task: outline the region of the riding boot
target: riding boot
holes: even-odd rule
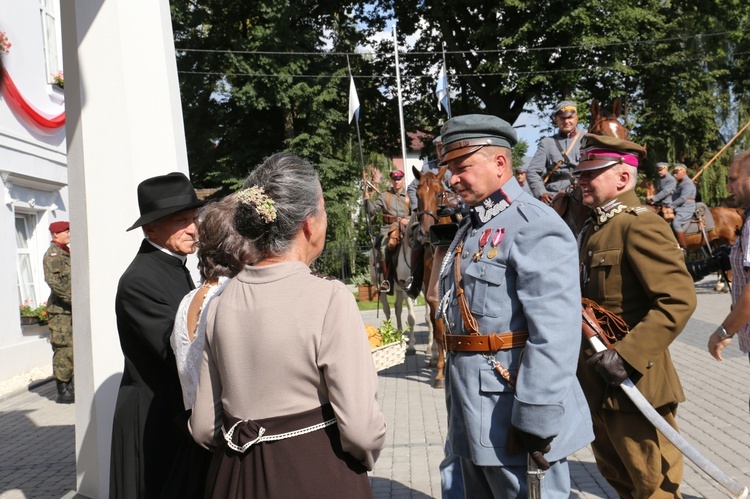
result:
[[[74,394],[72,390],[72,381],[64,382],[56,380],[57,390],[57,397],[56,402],[60,404],[69,404],[74,402]]]
[[[677,241],[679,245],[683,251],[683,253],[687,253],[686,249],[687,245],[685,238],[684,232],[682,231],[676,231],[675,234]]]
[[[379,286],[380,292],[387,293],[391,292],[391,285],[389,279],[389,271],[390,269],[387,260],[381,260],[380,265],[381,275],[383,276],[383,280]]]
[[[424,272],[424,247],[420,244],[414,246],[411,253],[411,262],[412,274],[406,282],[404,289],[408,295],[414,299],[416,299],[421,291]]]

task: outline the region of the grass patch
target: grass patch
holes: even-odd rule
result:
[[[360,311],[372,310],[376,310],[380,305],[382,309],[382,307],[378,301],[360,302],[358,300],[358,293],[352,293],[355,295],[355,299],[357,299],[358,307]],[[425,305],[425,301],[423,295],[420,295],[415,302],[415,306],[421,306]],[[395,295],[388,295],[388,302],[391,308],[393,308],[395,304]]]

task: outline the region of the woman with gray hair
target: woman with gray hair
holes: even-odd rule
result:
[[[268,158],[250,174],[238,196],[235,227],[251,243],[256,257],[209,306],[205,348],[191,428],[195,441],[216,452],[207,487],[211,497],[248,497],[261,498],[298,497],[373,497],[366,471],[371,470],[384,443],[386,424],[376,400],[377,379],[363,323],[352,294],[341,282],[313,275],[309,267],[324,248],[327,221],[321,187],[316,172],[309,162],[291,153],[278,153]]]

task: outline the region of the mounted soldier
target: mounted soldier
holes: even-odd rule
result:
[[[672,220],[672,229],[681,248],[685,251],[687,244],[685,237],[685,230],[694,214],[696,209],[696,204],[695,200],[697,191],[694,183],[687,174],[687,170],[685,164],[677,163],[674,168],[674,176],[677,181],[677,186],[671,198],[671,206],[674,210],[675,214],[674,220]]]
[[[668,163],[664,162],[659,162],[656,166],[658,174],[660,178],[658,184],[657,190],[654,196],[648,200],[648,204],[659,205],[664,204],[668,205],[677,186],[677,180],[668,172]]]
[[[391,188],[377,196],[374,201],[370,201],[371,191],[369,184],[364,193],[365,208],[369,216],[372,217],[382,212],[383,216],[383,223],[380,230],[380,234],[376,237],[374,246],[379,252],[380,270],[383,280],[380,284],[380,292],[391,293],[393,288],[392,266],[391,264],[393,252],[396,248],[404,234],[410,212],[409,201],[405,189],[404,172],[400,170],[394,170],[390,172]]]
[[[555,194],[564,191],[571,185],[572,173],[579,161],[580,139],[582,132],[577,130],[578,118],[576,103],[569,101],[561,101],[555,108],[553,113],[558,132],[553,136],[542,139],[536,152],[529,164],[527,172],[528,183],[534,196],[549,205]]]

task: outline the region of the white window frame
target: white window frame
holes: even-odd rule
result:
[[[20,219],[24,221],[26,232],[26,248],[19,248],[15,241],[16,249],[16,277],[19,302],[19,306],[23,304],[25,300],[29,300],[34,307],[47,300],[42,295],[47,289],[43,274],[42,262],[43,254],[40,250],[40,246],[44,242],[40,240],[40,214],[35,211],[15,210],[14,217],[14,234],[15,232],[15,221]],[[27,255],[31,272],[31,289],[28,293],[23,285],[21,285],[22,274],[21,269],[21,255]]]
[[[39,0],[40,13],[45,60],[46,79],[49,84],[53,84],[54,80],[53,76],[63,69],[62,61],[61,46],[61,38],[59,22],[57,14],[58,0]]]

